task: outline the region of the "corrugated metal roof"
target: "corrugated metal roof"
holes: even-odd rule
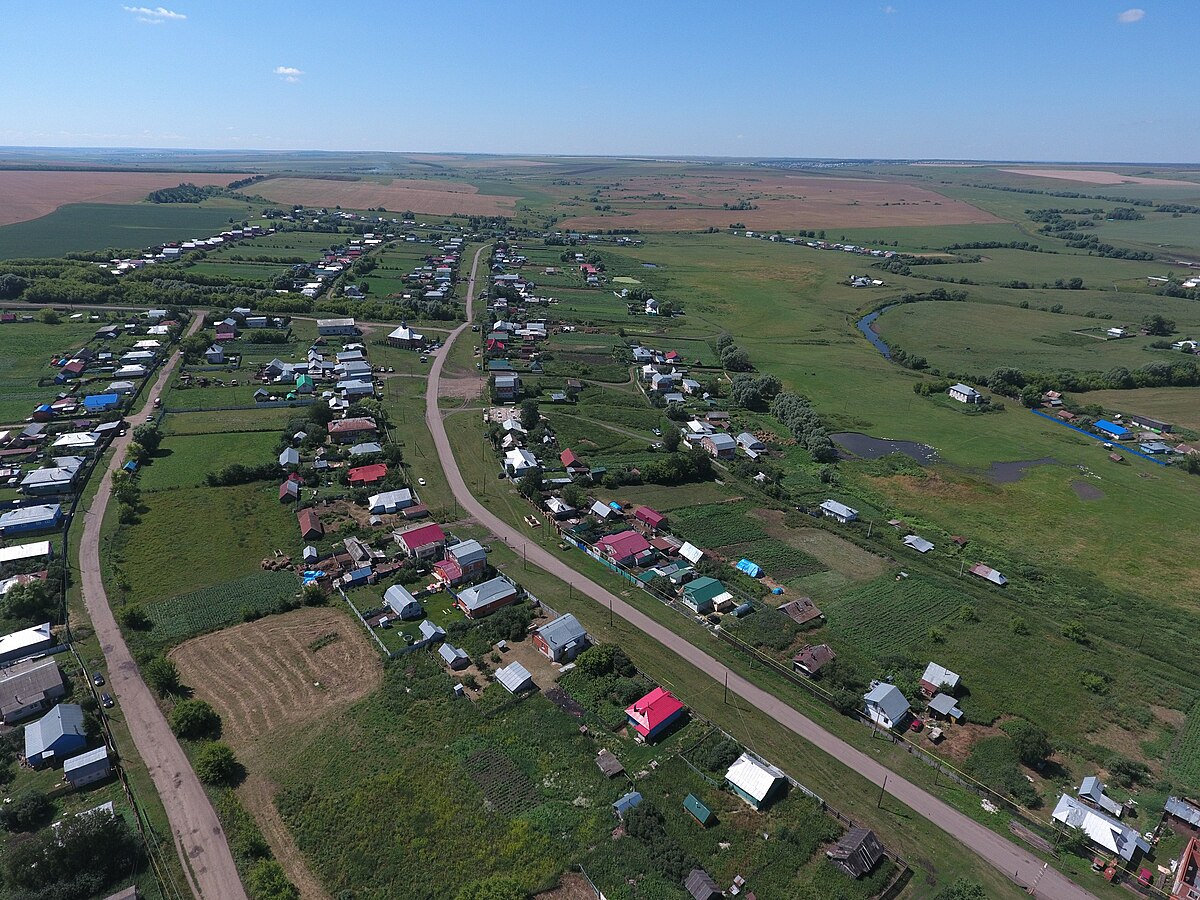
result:
[[[726,780],[759,802],[765,799],[776,784],[785,777],[782,771],[771,765],[759,760],[747,753],[743,753],[730,767],[726,774]]]
[[[1183,799],[1173,796],[1168,798],[1165,807],[1167,813],[1195,827],[1200,827],[1200,809]]]
[[[108,748],[106,745],[85,752],[65,760],[63,769],[65,774],[101,761],[108,761]]]
[[[514,661],[507,666],[496,669],[496,679],[511,693],[516,693],[532,682],[532,677],[528,670],[520,663]]]

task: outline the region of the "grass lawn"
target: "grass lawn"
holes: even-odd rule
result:
[[[115,534],[109,555],[114,572],[107,586],[113,601],[127,599],[144,604],[226,582],[260,571],[260,561],[279,548],[290,554],[298,551],[301,543],[293,511],[277,502],[276,483],[258,483],[233,487],[215,488],[180,488],[143,494],[144,509],[137,524],[121,527]]]
[[[171,435],[165,438],[139,477],[139,485],[145,492],[195,487],[203,484],[205,475],[235,463],[251,466],[271,461],[278,438],[278,432],[258,431],[214,434]]]
[[[167,414],[163,421],[164,432],[168,435],[186,435],[217,434],[229,431],[260,431],[278,433],[292,419],[303,415],[303,411],[287,407],[264,407],[255,409],[210,411],[195,411]]]
[[[0,423],[15,423],[27,418],[38,404],[53,399],[61,386],[38,387],[39,378],[53,378],[54,370],[50,365],[51,354],[78,350],[92,338],[97,324],[85,321],[76,323],[66,322],[56,325],[49,325],[38,322],[9,324],[0,329]]]

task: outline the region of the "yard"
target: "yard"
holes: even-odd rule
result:
[[[275,457],[279,431],[252,431],[209,434],[168,435],[138,475],[138,485],[146,492],[196,487],[204,484],[205,476],[234,464],[254,466],[269,462]]]
[[[0,327],[0,424],[12,424],[26,419],[37,405],[53,399],[61,387],[53,384],[47,387],[38,387],[39,378],[52,379],[55,372],[50,363],[51,355],[80,349],[91,340],[99,324],[85,320],[78,322],[65,321],[56,325],[33,322],[6,324]]]

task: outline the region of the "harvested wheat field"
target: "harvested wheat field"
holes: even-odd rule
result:
[[[1200,183],[1188,181],[1126,175],[1109,171],[1069,169],[1041,169],[1007,168],[1000,171],[1016,174],[1099,185],[1139,184],[1173,186],[1190,186],[1200,189]]]
[[[218,184],[223,186],[235,180],[247,177],[243,174],[168,172],[164,173],[65,171],[15,171],[0,171],[0,226],[39,218],[66,204],[86,202],[120,204],[142,201],[150,191],[189,182],[201,185]]]
[[[197,696],[210,702],[222,717],[224,739],[237,750],[260,742],[279,728],[292,728],[315,720],[370,693],[381,682],[380,658],[359,625],[339,608],[306,608],[246,623],[187,641],[168,654],[178,667],[184,683],[192,687]]]
[[[391,212],[410,210],[420,213],[436,215],[470,214],[487,215],[507,215],[513,211],[516,198],[481,194],[475,186],[458,182],[411,179],[396,179],[386,183],[375,181],[348,181],[302,178],[278,178],[263,182],[255,187],[256,192],[274,201],[317,207],[340,206],[347,209],[364,209],[382,207]]]
[[[727,173],[641,176],[624,179],[618,185],[596,192],[601,203],[612,206],[611,214],[567,219],[561,225],[579,229],[632,228],[647,230],[695,230],[712,226],[725,228],[736,221],[753,230],[813,228],[972,224],[1002,221],[982,210],[915,185],[888,180],[838,178],[765,172],[761,174]]]

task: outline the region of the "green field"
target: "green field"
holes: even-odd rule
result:
[[[256,466],[270,461],[275,456],[275,448],[279,438],[278,432],[258,431],[215,434],[172,435],[165,438],[142,471],[137,482],[144,492],[196,487],[202,485],[206,475],[233,464]]]
[[[0,227],[0,259],[61,256],[66,253],[113,247],[135,252],[153,245],[217,233],[229,227],[231,217],[240,221],[255,212],[248,206],[196,206],[185,204],[111,204],[85,203],[66,205],[45,216],[25,222]]]
[[[164,417],[162,426],[166,435],[185,435],[218,434],[228,431],[263,431],[277,434],[291,420],[297,416],[297,410],[289,407],[272,407],[240,410],[173,412]]]
[[[294,601],[299,592],[299,581],[293,572],[260,572],[239,579],[145,605],[145,611],[152,624],[151,630],[138,642],[159,649],[176,645],[189,638],[238,623],[250,616],[259,616],[278,611],[284,603]]]
[[[40,378],[52,379],[55,370],[50,366],[50,355],[79,349],[91,339],[96,329],[96,324],[88,322],[49,325],[38,322],[9,324],[0,327],[0,423],[14,423],[27,418],[38,404],[52,400],[61,386],[37,387]]]
[[[294,553],[301,543],[293,511],[277,502],[277,484],[261,482],[234,487],[216,488],[186,488],[142,494],[144,509],[137,524],[121,527],[113,541],[109,555],[113,570],[109,596],[145,603],[217,585],[260,571],[260,562],[278,549]]]

